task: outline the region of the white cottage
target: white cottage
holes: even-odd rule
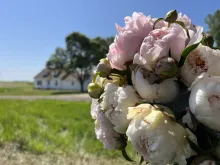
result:
[[[80,91],[81,87],[79,82],[75,74],[70,74],[63,70],[54,70],[44,69],[34,77],[34,84],[35,88],[42,89],[48,89],[67,90],[73,90]],[[84,91],[88,90],[87,89],[88,84],[91,82],[91,78],[84,82]]]

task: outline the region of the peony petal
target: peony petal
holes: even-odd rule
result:
[[[199,43],[202,39],[203,37],[203,33],[202,35],[203,31],[203,27],[199,26],[196,27],[196,32],[192,33],[191,31],[190,40],[187,46],[188,46]]]
[[[214,77],[204,73],[204,74],[197,79],[196,80],[193,84],[191,88],[191,92],[189,100],[189,104],[191,112],[195,115],[196,119],[208,127],[209,127],[215,130],[220,131],[220,124],[219,120],[220,114],[220,77]]]

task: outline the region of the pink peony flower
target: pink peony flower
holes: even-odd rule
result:
[[[177,61],[179,61],[181,56],[182,51],[185,47],[185,45],[186,37],[184,33],[184,29],[181,26],[174,24],[171,28],[163,27],[160,29],[156,29],[151,32],[150,33],[144,40],[141,46],[140,51],[140,52],[135,55],[133,63],[142,65],[147,69],[151,71],[155,69],[155,66],[159,59],[170,56],[169,55],[169,50],[171,54],[171,57],[175,59]]]
[[[183,22],[185,26],[187,29],[192,29],[190,30],[194,29],[194,27],[191,20],[188,16],[184,14],[183,16],[182,13],[179,13],[178,16],[177,21],[179,21]]]
[[[121,27],[118,25],[116,25],[116,30],[117,28],[118,34],[115,38],[114,43],[110,45],[109,49],[109,53],[107,55],[108,58],[112,67],[117,69],[122,70],[126,69],[125,63],[129,61],[132,61],[134,56],[139,50],[141,44],[143,40],[153,29],[153,21],[152,21],[150,16],[146,17],[143,13],[138,13],[134,12],[132,16],[133,17],[125,17],[125,27]]]
[[[158,22],[155,24],[154,30],[155,29],[161,29],[163,27],[168,27],[168,22],[162,20]],[[159,18],[153,18],[152,21],[154,22]]]
[[[186,15],[182,15],[182,13],[179,13],[178,16],[177,21],[183,22],[185,26],[188,30],[190,38],[189,37],[186,41],[186,45],[189,46],[193,44],[199,43],[202,40],[203,36],[202,31],[203,33],[203,27],[199,26],[195,26],[192,22],[190,18]],[[184,31],[185,35],[187,35],[186,31]]]

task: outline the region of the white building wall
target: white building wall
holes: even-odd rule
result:
[[[72,86],[72,81],[65,80],[64,79],[61,83],[60,89],[63,90],[77,90],[78,91],[80,89],[78,85],[78,83],[77,85],[75,81],[73,85]]]
[[[34,80],[34,84],[35,88],[43,89],[47,89],[48,88],[47,81],[48,80],[42,78],[40,79],[36,79]],[[37,82],[40,81],[42,82],[41,85],[38,85]]]
[[[42,83],[43,89],[48,89],[47,79],[42,79],[43,85]]]
[[[80,91],[81,87],[80,86],[79,80],[74,77],[70,76],[63,80],[61,80],[58,78],[54,78],[50,79],[46,78],[39,78],[34,80],[34,84],[35,88],[42,89],[49,89],[66,90],[73,90]],[[90,79],[84,82],[84,91],[87,91],[87,87],[90,82],[91,82],[91,77]],[[38,79],[39,80],[42,81],[42,84],[40,85],[37,84]],[[48,84],[48,80],[50,80],[49,86]],[[56,87],[56,80],[58,84],[57,85]],[[71,83],[74,82],[74,84]]]
[[[48,86],[49,89],[60,89],[60,79],[58,78],[54,78],[50,80],[50,84]]]
[[[60,86],[61,84],[60,89],[65,90],[75,90],[79,91],[80,89],[80,85],[78,81],[75,77],[69,76],[68,77],[63,80],[62,79]]]
[[[87,91],[88,84],[91,83],[92,79],[93,78],[90,78],[84,82],[84,91]]]

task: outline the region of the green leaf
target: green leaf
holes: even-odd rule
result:
[[[190,38],[189,32],[187,28],[186,28],[184,23],[180,21],[175,21],[175,23],[176,23],[183,27],[183,30],[184,28],[187,34],[187,37]]]
[[[98,100],[99,105],[103,100],[103,97],[100,97]],[[102,108],[102,110],[103,110],[103,109]]]
[[[207,127],[203,125],[204,127],[203,128],[209,139],[209,141],[212,147],[215,148],[218,144],[220,139],[219,136],[220,135],[219,132]]]
[[[183,27],[184,28],[185,28],[185,24],[183,22],[179,21],[175,21],[175,23],[176,23]]]
[[[212,49],[216,50],[220,50],[220,47],[212,47]]]
[[[168,28],[170,28],[171,24],[172,23],[168,22]]]
[[[122,70],[112,69],[111,72],[112,73],[124,76],[125,74],[126,76],[127,72],[128,71],[124,70],[120,71]]]
[[[173,104],[172,109],[175,115],[177,120],[183,119],[182,118],[186,113],[186,109],[189,105],[189,101],[190,91],[187,91],[182,93],[174,100]]]
[[[130,162],[134,162],[128,155],[125,149],[125,147],[122,151],[122,154],[125,159]]]
[[[156,79],[158,80],[154,81],[155,84],[159,84],[163,82],[165,79]]]
[[[199,154],[204,154],[205,152],[198,146],[192,141],[187,137],[186,138],[188,142],[189,142],[190,146],[193,150]]]
[[[169,48],[169,57],[171,57],[171,50]]]
[[[185,61],[185,60],[190,52],[197,48],[199,44],[203,42],[205,40],[205,36],[204,35],[200,42],[189,46],[184,49],[181,55],[181,58],[179,62],[179,67],[183,66],[183,65]]]
[[[120,150],[122,150],[126,148],[127,144],[127,138],[124,134],[120,134],[120,136],[116,138],[116,148]]]
[[[162,20],[164,20],[164,18],[159,18],[154,22],[153,29],[155,29],[156,23],[157,23]]]
[[[140,165],[144,162],[144,160],[143,156],[141,156],[139,164]]]
[[[177,10],[172,10],[170,11],[166,14],[166,15],[164,20],[169,23],[172,23],[176,21],[178,16]]]
[[[196,44],[194,44],[189,46],[184,49],[181,55],[181,58],[178,65],[179,65],[179,67],[183,66],[183,65],[185,61],[185,60],[190,52],[197,48],[200,43],[200,42]]]

